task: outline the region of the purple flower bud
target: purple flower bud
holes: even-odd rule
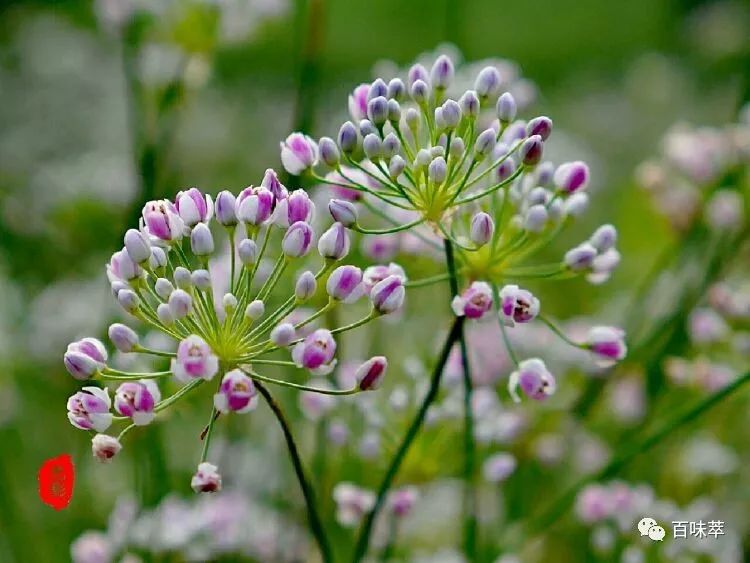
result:
[[[515,162],[511,158],[507,158],[507,159],[500,163],[497,168],[495,172],[495,176],[498,182],[503,182],[512,176],[516,169]]]
[[[519,152],[521,160],[525,166],[534,166],[540,162],[543,154],[543,142],[542,137],[538,135],[534,135],[525,140],[522,145]]]
[[[378,97],[385,97],[387,94],[387,86],[384,80],[378,77],[370,86],[367,96],[367,100],[368,102]]]
[[[393,78],[388,84],[387,92],[386,97],[393,100],[398,100],[402,99],[405,93],[406,88],[403,82],[400,78]]]
[[[349,155],[353,153],[357,148],[358,136],[356,127],[352,122],[347,121],[340,128],[338,136],[338,145],[343,153]]]
[[[285,141],[280,143],[282,164],[287,171],[293,175],[299,175],[315,166],[318,160],[318,146],[310,137],[301,133],[293,133],[287,137]]]
[[[381,149],[381,154],[384,159],[389,160],[398,154],[401,148],[401,144],[399,138],[392,132],[387,135],[383,141]]]
[[[151,254],[149,264],[152,270],[157,271],[166,267],[167,263],[167,257],[165,252],[162,248],[156,247],[151,247]]]
[[[608,280],[612,273],[619,264],[621,260],[621,255],[615,248],[611,248],[605,252],[598,254],[593,260],[591,266],[592,272],[587,276],[587,280],[591,283],[595,284],[599,284]]]
[[[493,128],[488,128],[478,135],[474,148],[474,156],[475,160],[480,161],[484,159],[492,150],[496,143],[496,133]]]
[[[434,63],[430,73],[431,82],[435,89],[440,90],[446,90],[454,78],[454,67],[453,63],[449,57],[445,55],[441,55]]]
[[[178,347],[176,357],[171,362],[171,371],[177,380],[183,382],[201,378],[209,381],[218,371],[219,365],[218,358],[212,351],[209,345],[200,336],[194,335],[190,335],[181,341]]]
[[[539,359],[534,358],[520,362],[516,370],[511,375],[508,382],[508,389],[511,396],[515,402],[521,402],[516,390],[519,386],[525,395],[536,400],[543,400],[554,393],[556,388],[554,376],[547,369],[543,361]]]
[[[253,300],[247,307],[245,312],[245,316],[252,320],[256,320],[261,317],[262,317],[265,311],[265,306],[262,300]]]
[[[291,323],[283,323],[276,326],[271,332],[269,338],[274,345],[281,347],[286,347],[294,341],[296,337],[296,331],[294,327]]]
[[[411,98],[418,104],[425,104],[429,101],[430,93],[430,88],[427,83],[421,80],[417,80],[411,87],[410,92]]]
[[[349,265],[337,267],[327,279],[326,288],[328,295],[334,299],[342,301],[352,296],[359,287],[362,280],[362,272],[359,268]]]
[[[103,432],[111,425],[112,419],[112,415],[109,411],[111,406],[111,402],[107,388],[92,387],[83,387],[82,390],[76,393],[69,398],[67,402],[68,418],[72,425],[83,430],[95,430],[98,432]]]
[[[100,341],[94,338],[89,337],[69,344],[64,355],[64,364],[69,373],[75,378],[79,380],[86,380],[96,375],[99,371],[105,367],[108,356],[106,349]]]
[[[567,267],[574,271],[581,271],[590,269],[594,259],[597,255],[597,250],[589,243],[584,243],[567,252],[564,258],[564,262]]]
[[[609,224],[606,224],[599,227],[590,238],[589,241],[593,247],[597,249],[598,252],[603,253],[614,247],[617,240],[617,232],[615,227]]]
[[[477,319],[482,317],[485,313],[491,309],[493,302],[492,290],[486,282],[475,281],[460,295],[455,296],[451,304],[453,312],[458,316],[465,316],[469,319]]]
[[[381,126],[386,122],[388,115],[388,100],[383,96],[379,96],[372,99],[368,102],[367,115],[370,121],[377,126]]]
[[[535,170],[536,178],[536,182],[537,186],[547,187],[552,181],[554,176],[555,170],[554,164],[552,162],[546,161],[537,166]]]
[[[222,480],[221,476],[218,472],[217,466],[207,462],[203,462],[198,465],[197,471],[193,476],[191,480],[191,487],[196,493],[205,492],[217,492],[221,490],[222,486]]]
[[[539,135],[545,142],[551,134],[553,125],[552,120],[545,116],[540,116],[530,120],[526,127],[526,133],[528,137]]]
[[[461,97],[458,102],[463,115],[471,119],[475,119],[479,113],[480,107],[480,102],[476,92],[468,89]]]
[[[445,128],[449,130],[455,129],[459,123],[461,118],[461,109],[458,103],[453,100],[447,100],[442,107],[442,117],[444,121]]]
[[[153,380],[143,380],[139,381],[129,381],[121,384],[116,391],[114,401],[114,407],[117,412],[122,415],[131,418],[134,425],[147,425],[152,421],[155,415],[154,408],[161,398],[159,390],[156,384]]]
[[[181,319],[191,313],[192,309],[192,298],[189,293],[182,289],[176,289],[169,297],[168,303],[170,311],[174,319]]]
[[[191,289],[192,285],[192,276],[190,271],[186,267],[179,266],[174,269],[173,276],[176,286],[181,289],[186,290]]]
[[[193,229],[191,233],[191,248],[194,255],[199,257],[211,255],[214,251],[214,242],[212,234],[209,227],[204,223],[198,223]]]
[[[226,373],[223,378],[218,392],[214,396],[213,400],[215,408],[220,412],[224,413],[235,412],[241,414],[251,411],[257,406],[257,393],[253,380],[240,370],[236,369]]]
[[[166,303],[162,303],[158,305],[156,312],[159,320],[164,325],[168,326],[174,323],[175,319],[173,314],[168,304]]]
[[[130,289],[130,285],[120,280],[115,278],[111,282],[110,286],[113,297],[116,299],[119,292],[123,290]]]
[[[402,282],[407,282],[407,277],[402,267],[395,263],[391,263],[388,265],[377,265],[368,267],[363,274],[363,288],[365,292],[370,293],[377,283],[384,280],[390,276],[398,276]]]
[[[370,298],[374,309],[380,314],[389,314],[399,309],[403,304],[405,297],[405,289],[402,278],[397,275],[392,275],[377,283],[370,292]]]
[[[587,210],[589,199],[587,194],[582,192],[575,193],[565,200],[564,205],[564,211],[566,215],[573,217],[579,217]]]
[[[340,154],[336,143],[330,137],[322,137],[319,142],[319,148],[321,160],[327,165],[334,168],[340,163]]]
[[[303,221],[298,221],[291,225],[287,230],[282,241],[282,250],[285,256],[293,258],[298,258],[306,255],[309,251],[311,247],[313,238],[313,231],[309,224]]]
[[[375,495],[370,491],[365,490],[347,482],[337,483],[332,493],[337,506],[336,519],[339,524],[343,527],[349,528],[356,527],[360,522],[364,516],[372,510],[375,504]]]
[[[273,169],[270,168],[265,170],[264,176],[261,182],[261,186],[269,190],[273,195],[275,200],[274,205],[288,196],[288,190],[280,181],[277,174]]]
[[[311,298],[315,293],[317,289],[317,281],[313,273],[308,270],[302,273],[297,280],[295,287],[295,298],[300,301],[305,301]]]
[[[146,236],[136,229],[129,229],[126,233],[124,239],[125,248],[131,260],[135,263],[141,265],[150,260],[151,254],[151,246]]]
[[[587,165],[581,161],[576,161],[563,164],[558,167],[554,174],[554,183],[560,191],[571,194],[577,191],[585,189],[589,178],[589,170]]]
[[[491,239],[493,235],[495,226],[492,218],[487,212],[478,212],[472,219],[470,231],[470,240],[480,247],[488,243]]]
[[[350,238],[347,230],[342,223],[336,222],[320,237],[318,244],[318,251],[323,258],[337,260],[341,260],[349,253],[350,247]]]
[[[483,473],[485,480],[491,483],[499,483],[506,480],[515,470],[517,466],[516,458],[512,454],[506,453],[499,453],[491,456],[487,459],[483,465]]]
[[[136,332],[126,325],[119,323],[113,323],[108,330],[108,336],[113,344],[120,352],[127,353],[132,352],[139,344],[139,338]]]
[[[368,93],[370,89],[370,84],[361,84],[354,89],[354,91],[348,96],[348,107],[351,117],[356,121],[363,119],[367,116],[367,109]]]
[[[107,270],[109,275],[121,280],[126,281],[130,281],[138,278],[142,276],[143,272],[142,268],[133,260],[127,250],[125,248],[113,254],[110,260]]]
[[[405,160],[399,155],[395,155],[391,160],[389,164],[389,174],[390,178],[395,180],[401,175],[405,168],[406,164]]]
[[[417,63],[412,66],[409,70],[407,76],[407,83],[410,89],[416,81],[420,80],[424,82],[429,82],[429,76],[427,71],[423,65]]]
[[[238,246],[238,255],[242,264],[248,267],[254,265],[257,258],[257,253],[258,251],[256,243],[250,239],[243,239]]]
[[[501,78],[498,69],[493,66],[487,66],[482,69],[475,80],[474,88],[479,96],[483,98],[493,97],[496,93],[500,86]]]
[[[191,281],[193,285],[197,288],[202,291],[208,291],[211,289],[212,281],[211,276],[209,271],[205,269],[199,269],[192,272],[191,277]]]
[[[382,155],[382,143],[379,136],[375,133],[371,133],[366,135],[363,141],[363,150],[368,159],[373,160],[380,158]]]
[[[401,108],[400,104],[394,99],[390,99],[388,102],[387,111],[387,118],[390,123],[395,127],[397,127],[402,115]]]
[[[460,159],[463,155],[465,151],[465,143],[461,137],[456,137],[451,140],[449,151],[450,156],[456,159]]]
[[[239,220],[254,226],[258,226],[265,222],[271,215],[275,200],[272,192],[263,186],[257,187],[250,186],[241,191],[236,201],[236,214]]]
[[[517,323],[526,323],[531,321],[539,314],[540,306],[539,300],[530,292],[520,288],[516,285],[506,285],[501,290],[499,294],[501,314],[506,325],[513,326]]]
[[[304,368],[310,371],[316,375],[324,375],[331,372],[335,366],[335,362],[334,358],[336,350],[336,343],[330,331],[326,329],[317,329],[294,347],[292,354],[293,360],[298,367]]]
[[[355,376],[359,389],[363,391],[374,390],[378,389],[382,383],[387,367],[387,359],[382,356],[376,356],[368,360],[360,366],[355,372]]]
[[[396,517],[402,518],[408,516],[419,498],[419,494],[415,487],[407,486],[392,491],[388,497],[388,502],[391,510]]]
[[[175,207],[180,217],[185,225],[191,228],[200,222],[207,223],[213,215],[214,208],[212,199],[210,195],[205,195],[195,187],[188,190],[178,192],[175,202]]]
[[[184,229],[184,223],[179,215],[175,206],[169,200],[155,200],[147,203],[142,210],[142,215],[145,227],[150,235],[167,242],[171,242],[182,238]]]
[[[118,292],[117,297],[118,304],[128,313],[133,313],[137,312],[140,306],[140,299],[133,290],[126,289]]]
[[[445,181],[447,174],[447,163],[443,157],[438,157],[431,161],[428,167],[428,177],[430,181],[437,185],[441,185]]]
[[[340,223],[346,227],[350,227],[356,223],[358,218],[358,213],[356,208],[352,202],[339,199],[333,199],[329,201],[328,208],[330,213],[334,220]]]
[[[603,367],[608,367],[625,358],[627,351],[627,347],[625,343],[625,334],[623,330],[615,327],[601,326],[590,328],[585,341],[585,345],[595,356],[599,365]]]
[[[236,198],[231,192],[224,190],[217,195],[215,206],[215,215],[218,222],[225,227],[235,226],[238,222],[236,211]]]
[[[113,457],[117,455],[122,448],[121,444],[117,438],[104,434],[99,433],[94,436],[92,440],[92,452],[95,459],[100,462],[105,463],[110,462]]]
[[[515,99],[509,92],[505,92],[498,98],[496,106],[496,111],[498,118],[502,124],[507,125],[515,119],[517,112],[517,107]]]
[[[294,223],[299,221],[310,222],[313,216],[315,207],[308,194],[302,188],[294,191],[285,199],[280,201],[276,208],[273,219],[274,223],[281,228],[287,228]]]
[[[535,204],[528,209],[524,218],[523,226],[528,232],[538,233],[544,230],[549,217],[545,205],[539,204]]]

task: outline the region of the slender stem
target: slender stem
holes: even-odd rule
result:
[[[277,419],[284,435],[294,469],[305,500],[311,531],[318,545],[324,563],[333,562],[333,555],[320,517],[317,508],[314,491],[306,475],[296,443],[283,411],[271,394],[260,381],[256,381],[256,387],[265,400]]]
[[[444,368],[449,356],[451,349],[460,336],[464,321],[464,317],[457,317],[454,321],[440,354],[431,377],[431,383],[419,409],[390,464],[378,489],[375,504],[372,511],[366,516],[359,533],[353,557],[353,562],[358,563],[363,559],[367,551],[375,520],[378,514],[383,507],[389,491],[402,463],[423,423],[429,408],[437,397]]]
[[[587,346],[584,344],[578,343],[572,340],[558,327],[549,319],[545,315],[540,315],[537,317],[559,337],[570,346],[575,347],[581,349],[587,349]]]
[[[151,349],[151,348],[144,347],[139,345],[133,349],[133,352],[152,355],[157,356],[169,358],[175,357],[177,353]]]
[[[374,234],[378,235],[395,233],[404,231],[419,225],[424,222],[424,218],[420,218],[408,223],[385,229],[367,229],[362,227],[357,224],[352,225],[352,229],[363,234]]]
[[[191,382],[181,388],[171,396],[163,400],[155,406],[154,411],[159,412],[163,410],[205,382],[205,379],[199,379]]]
[[[360,392],[360,388],[356,387],[346,390],[329,389],[312,387],[267,377],[266,376],[262,376],[251,370],[241,368],[243,372],[249,375],[253,380],[287,387],[303,391],[311,392],[328,395],[351,395]]]
[[[203,441],[203,446],[201,456],[201,463],[205,462],[207,458],[208,454],[209,446],[215,422],[218,417],[218,413],[217,409],[213,406],[211,413],[209,421],[206,429],[201,437]]]
[[[143,372],[144,373],[135,372],[131,373],[122,371],[107,367],[101,373],[102,377],[109,379],[131,379],[135,380],[140,379],[153,379],[167,376],[171,374],[171,371],[166,371],[149,373]]]
[[[447,274],[440,274],[437,275],[405,283],[404,286],[408,289],[415,288],[419,288],[427,286],[444,281],[449,280],[451,275]]]

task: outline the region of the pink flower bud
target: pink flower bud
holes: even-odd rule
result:
[[[507,124],[511,123],[515,119],[517,112],[517,105],[515,99],[509,92],[505,92],[498,98],[496,106],[496,111],[498,118],[502,123]]]
[[[279,201],[275,211],[273,220],[276,225],[283,228],[287,228],[292,224],[301,221],[308,223],[312,220],[314,209],[314,205],[309,196],[304,190],[299,189],[290,193],[288,197]]]
[[[318,158],[318,149],[317,145],[310,137],[300,133],[293,133],[287,137],[285,141],[280,143],[282,164],[289,173],[296,176],[310,169],[317,164]]]
[[[367,117],[367,99],[370,88],[370,84],[363,83],[356,87],[353,92],[349,95],[348,102],[349,113],[355,121],[359,121]]]
[[[179,215],[175,206],[168,200],[155,200],[147,203],[142,210],[142,215],[145,227],[150,235],[167,242],[170,242],[181,239],[184,233],[184,223]]]
[[[521,323],[526,323],[531,321],[538,315],[540,307],[539,300],[530,292],[520,288],[516,285],[506,285],[501,290],[499,294],[501,311],[506,325],[513,326],[516,322]]]
[[[191,249],[196,256],[208,256],[214,252],[214,240],[210,228],[204,223],[198,223],[193,229],[191,233]]]
[[[140,381],[130,381],[122,383],[118,388],[115,394],[114,403],[114,407],[117,412],[122,415],[131,418],[135,425],[147,425],[152,421],[155,415],[154,408],[161,398],[160,392],[155,382],[151,380],[142,380]]]
[[[183,382],[201,378],[209,381],[218,371],[218,359],[209,346],[200,336],[195,335],[191,335],[181,341],[177,350],[177,356],[171,362],[171,370],[177,380]]]
[[[489,285],[484,282],[476,281],[460,295],[457,295],[453,300],[451,305],[454,312],[457,316],[465,316],[470,319],[477,319],[482,317],[492,307],[493,301],[492,291]]]
[[[108,335],[112,343],[120,352],[127,353],[131,352],[139,345],[139,338],[136,332],[126,325],[119,323],[111,324],[108,330]]]
[[[395,263],[391,263],[388,265],[377,265],[368,267],[364,272],[363,277],[363,288],[365,292],[369,294],[374,286],[379,282],[393,275],[400,277],[403,283],[407,281],[406,275],[402,267]]]
[[[488,243],[492,238],[494,231],[494,222],[489,214],[482,212],[478,212],[472,219],[470,230],[470,238],[477,246],[482,246]]]
[[[614,247],[617,241],[617,232],[614,226],[607,224],[599,227],[590,238],[589,241],[592,246],[597,249],[598,252],[603,253]]]
[[[261,182],[261,186],[269,190],[273,194],[276,203],[288,197],[288,190],[280,181],[275,171],[269,168],[265,172],[264,176]]]
[[[520,362],[516,370],[510,375],[508,383],[508,390],[515,402],[521,402],[516,390],[519,386],[527,397],[537,400],[542,400],[555,393],[555,380],[552,374],[547,370],[546,366],[542,360],[534,358]]]
[[[193,301],[191,295],[182,289],[175,289],[170,295],[168,302],[169,311],[170,311],[174,319],[181,319],[183,318],[192,312]]]
[[[405,486],[391,492],[388,497],[388,503],[394,515],[401,518],[408,516],[419,498],[419,494],[416,488],[411,486]]]
[[[150,260],[151,256],[151,246],[146,236],[136,229],[129,229],[124,236],[125,249],[131,260],[136,264],[141,265]]]
[[[83,387],[82,390],[76,393],[69,398],[67,402],[68,418],[72,425],[79,429],[88,430],[95,430],[98,432],[104,432],[110,425],[112,421],[112,415],[109,411],[111,406],[111,402],[107,388],[92,387]]]
[[[296,337],[296,331],[294,327],[291,323],[286,322],[276,326],[270,333],[269,340],[275,345],[281,347],[286,347],[294,341]]]
[[[558,167],[554,174],[553,180],[557,188],[564,193],[571,194],[584,189],[587,186],[589,178],[589,168],[583,161],[576,161],[562,164]]]
[[[453,79],[454,73],[454,65],[450,58],[446,55],[441,55],[434,63],[430,73],[430,79],[433,86],[434,87],[439,90],[443,90],[447,89]]]
[[[357,223],[358,217],[358,213],[354,204],[349,201],[341,199],[333,199],[329,201],[328,208],[331,215],[335,221],[341,223],[346,227],[350,227]]]
[[[337,267],[327,279],[326,288],[328,295],[334,299],[342,301],[353,295],[356,290],[358,290],[362,280],[362,272],[359,268],[349,265]]]
[[[252,379],[240,370],[236,369],[225,374],[220,385],[219,392],[214,395],[214,406],[219,412],[226,413],[233,411],[242,414],[254,409],[257,404],[257,392]]]
[[[501,83],[501,77],[497,68],[493,66],[486,66],[478,74],[474,84],[474,89],[481,98],[487,98],[496,95]]]
[[[609,367],[621,360],[626,356],[627,350],[624,331],[616,327],[598,326],[590,329],[585,340],[585,345],[595,356],[599,365],[603,367]]]
[[[201,191],[196,188],[191,188],[185,192],[181,191],[176,195],[175,206],[177,212],[185,225],[191,228],[201,222],[206,223],[212,218],[214,209],[213,201],[210,195],[204,195]]]
[[[326,329],[317,329],[294,347],[292,354],[292,359],[298,367],[304,368],[317,375],[324,375],[331,372],[335,366],[335,362],[334,358],[336,350],[336,343],[330,331]]]
[[[235,226],[238,221],[236,213],[236,198],[231,192],[224,190],[217,195],[215,206],[215,215],[218,222],[225,227]]]
[[[594,259],[597,255],[597,250],[589,243],[584,243],[567,252],[564,258],[564,262],[567,267],[574,271],[581,271],[590,269]]]
[[[317,289],[317,281],[313,273],[309,271],[305,271],[298,277],[295,287],[295,297],[301,301],[305,301],[313,296]]]
[[[108,275],[124,281],[129,281],[140,278],[144,272],[139,264],[133,260],[127,250],[125,248],[113,254],[107,267]]]
[[[203,462],[198,465],[197,471],[193,476],[191,480],[191,487],[196,493],[203,492],[217,492],[221,490],[222,486],[222,480],[221,476],[218,472],[217,466],[207,462]]]
[[[543,141],[541,136],[537,135],[533,135],[524,141],[519,151],[519,153],[521,160],[525,166],[534,166],[540,162],[543,154]]]
[[[271,215],[275,201],[272,192],[268,189],[262,186],[258,187],[250,186],[241,191],[236,200],[236,214],[238,219],[247,224],[254,226],[259,226],[269,219]]]
[[[350,238],[347,230],[342,223],[336,222],[321,236],[318,242],[318,251],[323,258],[335,260],[341,260],[349,253],[350,247]]]
[[[381,314],[389,314],[399,309],[403,304],[405,297],[405,288],[401,277],[397,275],[393,275],[386,278],[375,285],[370,292],[370,298],[374,309]]]
[[[387,359],[382,356],[377,356],[368,360],[359,367],[354,374],[360,390],[365,391],[378,389],[382,383],[387,367]]]
[[[547,140],[552,132],[553,124],[551,119],[545,116],[540,116],[533,119],[527,124],[526,129],[527,136],[529,137],[537,135],[540,136],[543,141]]]
[[[99,433],[94,436],[92,440],[92,451],[93,455],[99,462],[106,463],[110,462],[113,457],[118,454],[123,447],[117,438],[104,434]]]
[[[104,368],[108,357],[106,349],[102,343],[97,339],[89,337],[69,344],[63,358],[65,366],[69,373],[75,378],[79,380],[84,380],[89,379],[95,375]]]
[[[313,231],[309,224],[302,221],[298,221],[290,226],[287,230],[282,241],[282,248],[283,252],[287,257],[298,258],[306,255],[310,250],[313,238]]]

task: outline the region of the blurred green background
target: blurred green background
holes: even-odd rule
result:
[[[346,95],[358,83],[371,80],[374,65],[388,59],[402,67],[444,42],[452,43],[468,62],[493,56],[514,60],[539,89],[533,112],[552,116],[562,136],[552,147],[556,160],[575,157],[591,162],[593,212],[560,244],[560,248],[587,235],[602,220],[619,226],[623,266],[607,287],[572,286],[563,299],[549,294],[544,306],[560,316],[619,309],[618,295],[632,287],[672,236],[664,220],[652,212],[647,195],[633,185],[634,168],[656,150],[662,133],[675,121],[720,124],[733,120],[748,92],[750,7],[744,2],[552,0],[529,3],[486,0],[375,1],[327,0],[238,0],[234,2],[154,2],[121,37],[112,14],[118,2],[3,2],[0,12],[0,561],[66,561],[70,542],[86,528],[102,528],[117,496],[134,490],[148,506],[172,489],[185,495],[192,466],[194,419],[202,416],[183,408],[164,430],[157,425],[133,438],[117,465],[102,471],[90,458],[89,441],[66,422],[64,401],[78,386],[64,371],[61,357],[69,340],[85,334],[105,335],[107,323],[117,317],[102,267],[147,198],[170,197],[180,188],[195,185],[211,193],[259,182],[266,167],[280,167],[277,144],[291,130],[304,129],[316,135],[333,135],[346,114]],[[58,513],[37,500],[36,471],[45,458],[72,453],[79,473],[72,505]],[[266,439],[283,459],[276,431]]]

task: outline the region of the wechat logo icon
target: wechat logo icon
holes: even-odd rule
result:
[[[639,521],[637,526],[641,536],[648,536],[653,541],[663,541],[665,535],[665,531],[653,518],[645,517]]]

